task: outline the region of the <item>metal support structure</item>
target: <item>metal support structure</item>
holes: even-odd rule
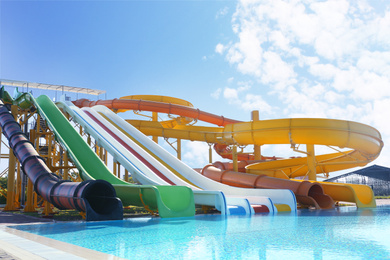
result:
[[[158,113],[156,112],[152,112],[152,121],[153,121],[157,122],[158,120]],[[158,143],[158,136],[153,136],[152,138],[154,142]]]
[[[17,209],[15,203],[15,178],[16,158],[11,147],[9,150],[9,160],[8,175],[7,192],[7,196],[6,205],[4,209],[4,211],[16,211]],[[11,112],[15,119],[17,118],[18,109],[16,105],[12,105],[11,108]]]
[[[261,160],[261,147],[258,145],[254,145],[254,160]],[[252,120],[253,122],[258,121],[259,121],[259,112],[258,110],[254,110],[254,112],[253,110],[251,114]]]
[[[181,144],[181,139],[177,139],[177,157],[180,161],[182,157],[182,155],[181,157],[182,153]]]
[[[317,181],[316,167],[315,150],[315,148],[313,144],[306,144],[307,158],[308,172],[308,176],[309,180]]]
[[[117,164],[114,160],[113,162],[113,175],[116,176],[117,176]]]
[[[30,179],[28,179],[27,184],[27,199],[26,204],[23,211],[26,212],[36,212],[34,205],[34,194],[33,185]]]
[[[125,169],[124,181],[125,180],[127,182],[129,182],[129,173],[127,169]]]
[[[118,161],[117,166],[118,169],[117,170],[117,177],[120,178],[121,176],[121,165]]]
[[[237,148],[237,144],[236,146],[234,143],[232,152],[233,166],[233,171],[238,172],[238,163]]]
[[[6,205],[4,209],[4,211],[16,211],[17,209],[15,203],[15,176],[16,158],[14,154],[12,149],[10,149],[9,152],[9,160],[8,173],[7,192],[7,196]]]
[[[68,156],[66,151],[64,151],[63,156],[63,163],[65,167],[64,166],[63,173],[63,177],[62,175],[63,180],[68,180],[69,178],[69,169],[67,168],[69,165],[69,161]]]
[[[209,163],[211,164],[213,162],[212,159],[212,146],[213,145],[209,144]]]

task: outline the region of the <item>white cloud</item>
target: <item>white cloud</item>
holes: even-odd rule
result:
[[[215,48],[215,52],[217,52],[219,54],[223,54],[224,50],[225,52],[226,47],[224,45],[219,43],[220,44],[217,44]]]
[[[229,40],[227,45],[220,43],[224,48],[223,53],[229,63],[235,66],[245,77],[253,80],[249,89],[239,89],[243,86],[225,88],[223,97],[233,104],[244,110],[252,109],[259,103],[267,112],[278,111],[277,117],[323,117],[343,119],[367,123],[380,129],[385,140],[390,143],[390,126],[387,121],[390,104],[390,4],[384,1],[376,4],[375,8],[370,6],[371,2],[350,0],[298,1],[277,0],[269,1],[254,0],[246,1],[242,0],[238,4],[232,19],[232,29],[237,38]],[[385,146],[382,153],[390,156],[390,150]],[[241,81],[237,76],[235,81]],[[385,163],[390,167],[390,162]]]
[[[234,100],[238,98],[238,91],[236,89],[230,88],[225,88],[223,92],[223,97],[230,100]]]
[[[244,111],[249,111],[258,110],[264,114],[267,115],[273,114],[273,112],[276,108],[272,107],[269,103],[265,101],[262,95],[256,95],[248,92],[253,88],[253,83],[250,81],[243,82],[237,82],[237,88],[226,87],[223,92],[223,97],[227,100],[229,104],[235,105],[236,107],[240,108]]]
[[[183,147],[183,151],[185,151],[186,152],[182,154],[182,159],[184,163],[185,163],[189,166],[195,168],[202,168],[209,163],[209,148],[208,144],[204,142],[192,141],[185,141],[182,143]],[[214,151],[216,150],[212,149],[212,157],[213,161],[219,160],[223,159]]]
[[[215,99],[219,99],[219,98],[221,94],[222,90],[223,89],[219,88],[217,90],[212,93],[211,92],[211,97],[213,97]]]
[[[268,114],[272,114],[272,107],[259,95],[247,94],[241,105],[241,106],[245,111],[249,111],[258,110],[261,112]]]
[[[229,10],[229,8],[227,7],[223,7],[225,8],[222,8],[218,11],[216,15],[216,19],[218,19],[227,15]]]

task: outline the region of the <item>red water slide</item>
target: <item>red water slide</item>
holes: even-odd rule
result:
[[[105,181],[101,180],[78,182],[73,182],[60,179],[49,170],[43,158],[39,156],[32,144],[21,130],[20,125],[17,123],[4,104],[0,101],[0,125],[6,138],[9,140],[10,147],[21,164],[23,172],[30,178],[37,193],[60,210],[69,209],[75,209],[79,211],[86,212],[86,221],[109,220],[118,220],[123,219],[123,207],[121,202],[116,196],[116,192],[112,185]]]

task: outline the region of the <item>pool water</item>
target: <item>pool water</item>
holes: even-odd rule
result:
[[[69,243],[124,258],[133,259],[390,259],[390,206],[385,206],[372,209],[358,209],[354,207],[343,207],[332,210],[313,211],[307,210],[300,210],[297,215],[286,214],[268,215],[257,215],[253,217],[238,216],[225,218],[215,215],[201,215],[190,218],[169,219],[149,218],[134,218],[121,221],[61,223],[34,225],[24,225],[13,227],[20,230]]]

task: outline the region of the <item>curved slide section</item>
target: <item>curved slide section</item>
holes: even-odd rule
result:
[[[22,168],[32,182],[35,190],[39,195],[59,209],[75,209],[86,213],[86,221],[109,220],[119,220],[123,218],[123,207],[121,201],[116,197],[116,193],[113,187],[107,182],[102,180],[90,181],[86,181],[79,183],[61,180],[54,174],[50,171],[45,162],[36,151],[32,143],[29,141],[21,130],[19,125],[14,119],[2,102],[0,105],[0,124],[3,130],[3,133],[9,141],[10,146],[22,166]]]
[[[145,100],[121,99],[105,100],[91,101],[87,99],[80,99],[73,102],[76,106],[80,107],[92,107],[98,105],[102,105],[108,107],[106,108],[121,110],[121,109],[126,110],[145,111],[158,112],[177,115],[211,123],[220,126],[224,126],[228,124],[236,123],[240,122],[240,121],[227,118],[209,113],[187,106],[180,105],[172,103],[165,103],[154,101]]]
[[[318,164],[317,173],[337,171],[365,165],[375,159],[379,154],[383,146],[383,142],[380,133],[375,129],[367,125],[351,121],[328,119],[304,118],[280,119],[243,122],[218,116],[196,109],[182,105],[145,100],[136,100],[124,99],[90,101],[85,98],[73,102],[80,107],[102,105],[115,110],[129,110],[158,112],[188,117],[224,127],[217,130],[213,128],[196,130],[201,128],[194,126],[178,126],[173,129],[166,129],[156,122],[146,122],[147,126],[140,125],[141,130],[144,134],[149,135],[177,138],[195,140],[218,143],[245,145],[284,144],[289,144],[293,146],[300,144],[327,145],[354,149],[350,152],[341,152],[315,157]],[[291,178],[305,175],[307,171],[304,166],[308,162],[291,159],[286,159],[279,163],[279,160],[259,163],[248,167],[250,173],[259,174],[263,171],[291,171]],[[150,127],[150,123],[155,125]]]
[[[110,110],[103,106],[95,106],[93,109],[105,115],[122,133],[122,138],[133,140],[133,142],[137,142],[138,149],[146,150],[150,158],[155,158],[165,163],[165,167],[171,168],[171,172],[184,181],[189,185],[197,186],[205,190],[220,190],[224,192],[228,200],[233,197],[240,198],[245,198],[252,204],[259,204],[256,200],[256,198],[266,197],[270,199],[276,208],[280,206],[280,209],[284,208],[280,205],[286,205],[291,209],[288,210],[295,211],[296,209],[296,200],[294,194],[289,190],[285,190],[277,189],[273,190],[269,189],[246,189],[228,186],[212,180],[203,176],[179,160],[157,144],[129,124]],[[175,182],[177,178],[174,180],[171,175],[166,176]]]
[[[192,190],[186,187],[174,186],[143,186],[130,184],[118,178],[111,173],[106,166],[87,144],[52,101],[46,96],[40,96],[35,100],[39,107],[40,113],[47,121],[50,127],[55,134],[59,142],[63,145],[78,168],[83,179],[91,180],[96,179],[104,180],[112,184],[122,202],[126,206],[131,205],[142,206],[153,211],[158,210],[160,217],[182,217],[193,216],[195,213],[195,209]]]

